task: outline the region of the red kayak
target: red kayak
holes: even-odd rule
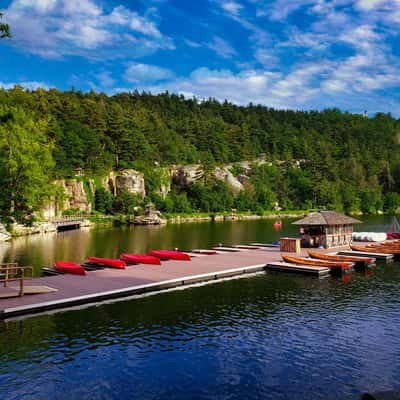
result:
[[[107,266],[121,269],[125,269],[126,265],[126,263],[124,261],[116,259],[112,259],[95,257],[89,257],[88,260],[89,262]]]
[[[84,268],[80,265],[75,263],[69,262],[55,261],[54,266],[56,270],[66,273],[70,274],[79,275],[86,275],[86,272]]]
[[[160,259],[156,257],[148,255],[140,254],[120,254],[120,259],[128,263],[139,264],[146,264],[161,265]]]
[[[156,257],[162,260],[175,260],[190,261],[191,259],[189,255],[185,253],[179,251],[167,250],[153,250],[148,252],[148,255]]]

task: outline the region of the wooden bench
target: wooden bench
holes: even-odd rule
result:
[[[19,282],[19,287],[18,294],[14,294],[11,292],[5,294],[5,296],[0,296],[1,297],[9,297],[18,296],[20,297],[24,295],[24,279],[32,279],[33,275],[33,268],[29,266],[20,266],[16,263],[4,263],[0,265],[0,282],[4,288],[8,288],[9,282]],[[9,289],[17,289],[12,287]]]

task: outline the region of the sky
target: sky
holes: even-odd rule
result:
[[[145,90],[154,93],[167,91],[201,99],[211,97],[245,105],[251,102],[277,108],[310,110],[337,107],[345,111],[374,113],[389,112],[400,117],[400,0],[126,0],[0,0],[0,12],[4,12],[3,22],[10,23],[13,39],[0,41],[0,86],[8,89],[17,83],[27,88],[36,87],[101,91],[111,95],[121,91]]]

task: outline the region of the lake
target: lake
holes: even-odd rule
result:
[[[331,277],[322,280],[301,276],[281,274],[267,274],[165,293],[144,298],[0,324],[0,399],[307,399],[350,399],[368,391],[400,390],[400,263],[387,264],[379,263],[371,272],[351,273],[349,281]],[[37,273],[42,265],[51,265],[55,258],[81,262],[88,255],[113,257],[125,251],[142,252],[152,248],[181,248],[207,247],[220,243],[226,244],[275,241],[282,235],[294,235],[298,230],[287,220],[283,220],[283,231],[275,231],[270,220],[186,224],[155,227],[95,229],[19,238],[0,247],[3,260],[15,260],[24,265],[33,265]],[[389,223],[390,217],[367,218],[364,228],[358,230]]]

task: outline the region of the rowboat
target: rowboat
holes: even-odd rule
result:
[[[120,259],[128,263],[135,264],[144,264],[161,265],[160,259],[156,257],[148,255],[142,254],[120,254]]]
[[[351,263],[338,262],[334,262],[322,260],[318,260],[307,258],[298,257],[294,256],[290,256],[282,255],[283,260],[287,262],[296,264],[305,265],[317,266],[326,267],[333,269],[340,269],[345,270],[349,268],[351,264]]]
[[[59,271],[65,273],[77,275],[86,275],[86,271],[85,270],[81,265],[74,263],[71,262],[55,261],[54,266],[56,271]]]
[[[92,263],[103,265],[110,267],[121,269],[125,269],[126,265],[125,261],[124,261],[117,259],[112,259],[96,257],[89,257],[88,260],[91,264]]]
[[[179,251],[169,250],[153,250],[148,252],[148,255],[158,258],[162,260],[173,260],[190,261],[191,259],[189,255],[185,253]]]
[[[373,252],[385,254],[389,254],[400,255],[400,249],[391,248],[383,246],[376,245],[374,246],[360,246],[350,245],[351,249],[355,251],[369,252]]]
[[[369,258],[350,256],[334,255],[330,255],[319,252],[312,251],[308,251],[309,256],[315,259],[317,259],[336,262],[346,262],[360,264],[364,265],[364,266],[369,264],[375,262],[375,258]]]

